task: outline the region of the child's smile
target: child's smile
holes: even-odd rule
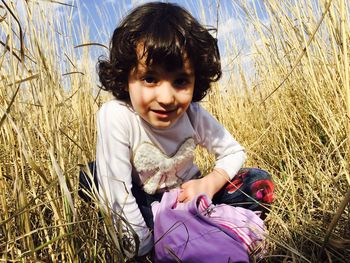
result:
[[[128,82],[128,87],[132,106],[137,113],[147,122],[152,126],[156,128],[167,128],[177,121],[187,109],[192,101],[193,95],[195,78],[193,70],[190,64],[189,60],[184,60],[183,67],[179,69],[169,72],[159,65],[149,67],[144,63],[145,59],[141,59],[135,69],[130,72]]]

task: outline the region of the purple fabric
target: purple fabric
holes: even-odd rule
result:
[[[155,262],[174,262],[178,261],[189,262],[226,262],[249,262],[249,254],[257,250],[262,244],[264,229],[263,221],[253,212],[243,208],[226,205],[212,205],[209,199],[204,195],[200,195],[190,202],[184,203],[177,203],[178,189],[164,193],[160,203],[156,202],[152,205],[152,209],[154,217]]]

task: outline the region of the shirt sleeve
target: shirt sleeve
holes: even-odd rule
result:
[[[215,154],[216,161],[215,168],[222,168],[229,176],[231,180],[243,165],[246,159],[246,154],[244,149],[222,125],[209,113],[198,104],[194,102],[191,106],[192,121],[196,133],[198,144],[206,148],[211,153]]]
[[[101,107],[97,117],[97,143],[96,154],[97,172],[99,187],[99,197],[104,207],[109,206],[113,212],[121,213],[134,229],[140,240],[140,245],[138,255],[143,255],[150,251],[153,245],[152,234],[147,227],[136,202],[136,200],[131,191],[132,185],[132,166],[130,160],[131,153],[130,146],[130,125],[127,118],[127,109],[117,103],[107,103]]]

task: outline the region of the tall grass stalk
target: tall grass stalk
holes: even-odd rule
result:
[[[232,69],[224,81],[215,86],[203,104],[245,147],[249,156],[247,166],[260,167],[272,172],[276,186],[276,198],[266,222],[269,230],[269,251],[264,261],[320,262],[345,262],[350,256],[350,242],[349,205],[345,198],[350,182],[349,165],[350,135],[349,31],[350,6],[346,0],[320,1],[311,0],[287,1],[234,1],[234,8],[242,16],[238,18],[244,30],[246,51],[233,33],[225,36],[228,51],[222,60],[231,61]],[[95,156],[95,114],[101,104],[110,97],[104,93],[97,93],[95,61],[91,61],[93,46],[89,34],[89,27],[80,19],[81,26],[73,25],[73,9],[78,7],[65,6],[57,19],[57,3],[47,2],[23,1],[24,9],[19,10],[14,1],[0,1],[0,224],[0,260],[4,262],[18,261],[39,262],[126,262],[126,257],[119,236],[109,216],[100,213],[97,207],[85,203],[77,196],[79,163],[84,165]],[[214,157],[198,149],[196,160],[204,174],[212,168]],[[198,2],[198,15],[205,19],[206,13],[202,4]],[[260,11],[265,6],[267,18],[262,19]],[[102,53],[106,53],[103,46],[95,46]],[[224,15],[218,11],[220,25]],[[98,13],[104,17],[102,6]],[[218,1],[213,7],[223,6]]]

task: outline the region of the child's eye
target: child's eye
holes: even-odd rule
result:
[[[176,79],[174,82],[174,85],[177,87],[183,87],[187,85],[188,83],[189,85],[189,80],[186,78],[178,78],[180,79]]]
[[[154,84],[158,81],[156,81],[155,77],[149,76],[144,76],[146,77],[142,77],[142,81],[143,81],[147,84]]]

